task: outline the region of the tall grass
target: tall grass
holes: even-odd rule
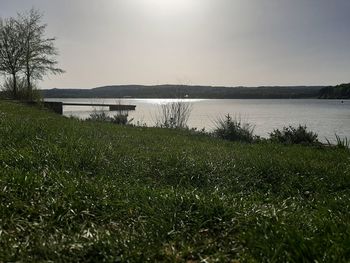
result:
[[[341,149],[349,149],[350,147],[350,141],[347,137],[341,138],[339,135],[335,134],[335,137],[336,141],[335,145],[333,144],[326,138],[326,140],[329,146],[334,146]]]
[[[343,138],[342,139],[339,135],[335,134],[337,144],[336,142],[336,146],[340,148],[349,149],[350,147],[350,142],[347,137]]]

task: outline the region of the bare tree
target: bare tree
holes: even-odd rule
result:
[[[13,18],[10,18],[3,21],[2,19],[0,22],[0,71],[4,73],[12,76],[12,85],[13,83],[12,91],[12,95],[15,99],[17,96],[17,75],[23,68],[24,47],[23,42],[23,32],[17,20]]]
[[[5,20],[0,20],[0,72],[7,74],[12,76],[12,94],[14,98],[18,98],[18,79],[20,79],[18,75],[25,76],[27,93],[28,99],[32,99],[33,91],[33,81],[42,79],[44,75],[49,73],[54,74],[59,74],[65,72],[56,66],[58,63],[56,59],[58,52],[54,44],[56,38],[47,38],[45,35],[47,25],[42,23],[42,19],[43,15],[36,9],[31,9],[29,12],[18,14],[16,18],[9,18]]]
[[[47,25],[42,23],[43,16],[37,9],[31,9],[29,12],[18,15],[18,20],[23,34],[24,54],[23,58],[24,64],[23,70],[26,78],[28,93],[31,97],[33,86],[32,82],[35,80],[41,80],[46,73],[56,74],[60,74],[64,72],[63,70],[57,67],[58,61],[57,63],[56,57],[58,53],[57,49],[54,44],[56,38],[46,38],[45,33]]]

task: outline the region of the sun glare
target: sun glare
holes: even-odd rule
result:
[[[170,12],[174,12],[185,11],[193,7],[195,0],[144,0],[144,4],[153,9],[157,11],[163,12],[161,11]]]

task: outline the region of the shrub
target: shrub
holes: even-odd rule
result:
[[[101,112],[96,111],[98,110],[94,110],[93,113],[91,113],[89,118],[85,119],[88,121],[89,121],[106,122],[111,121],[111,117],[110,117],[106,114],[107,113],[103,111]]]
[[[280,129],[276,129],[271,133],[269,134],[270,138],[271,141],[280,143],[289,144],[319,144],[318,138],[317,134],[311,131],[308,131],[306,126],[299,125],[297,128],[291,126],[287,127],[284,127],[282,131],[278,130]]]
[[[28,91],[27,84],[24,78],[17,77],[17,94],[15,99],[17,99],[23,101],[34,101],[39,102],[43,99],[40,92],[34,84],[32,91]],[[13,89],[13,80],[10,76],[9,78],[5,78],[4,82],[1,86],[0,88],[1,92],[1,97],[6,98],[14,98]]]
[[[122,125],[127,125],[131,123],[133,119],[128,120],[128,114],[126,113],[119,113],[121,114],[117,113],[119,114],[113,116],[112,118],[111,116],[111,122],[115,124]]]
[[[85,120],[89,121],[106,122],[110,122],[119,125],[129,125],[132,121],[134,119],[129,120],[128,117],[128,113],[123,111],[117,112],[119,113],[111,117],[105,111],[99,112],[98,113],[95,109],[94,111],[90,116],[88,119]]]
[[[5,97],[10,98],[14,98],[13,89],[14,82],[13,81],[12,77],[9,77],[5,78],[3,83],[1,87],[1,89]],[[17,94],[16,99],[21,99],[24,97],[26,97],[26,88],[24,79],[17,77],[16,76],[17,86]]]
[[[248,142],[250,143],[254,141],[253,130],[254,132],[254,126],[248,123],[244,123],[238,118],[232,119],[232,117],[228,114],[223,118],[219,118],[216,122],[216,126],[214,132],[214,136],[227,140],[233,141],[237,141]]]
[[[189,118],[190,114],[192,110],[192,104],[180,100],[178,101],[162,105],[161,106],[159,111],[160,113],[157,120],[156,126],[163,128],[171,128],[175,129],[178,128],[183,129],[187,127],[187,122]]]

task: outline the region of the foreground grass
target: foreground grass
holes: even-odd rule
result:
[[[350,155],[348,151],[342,150],[271,144],[258,144],[252,145],[232,143],[178,131],[152,128],[136,128],[119,126],[106,123],[80,122],[14,103],[0,102],[0,262],[5,261],[128,262],[152,261],[224,262],[237,260],[241,262],[305,262],[309,261],[328,262],[347,262],[350,258]]]

